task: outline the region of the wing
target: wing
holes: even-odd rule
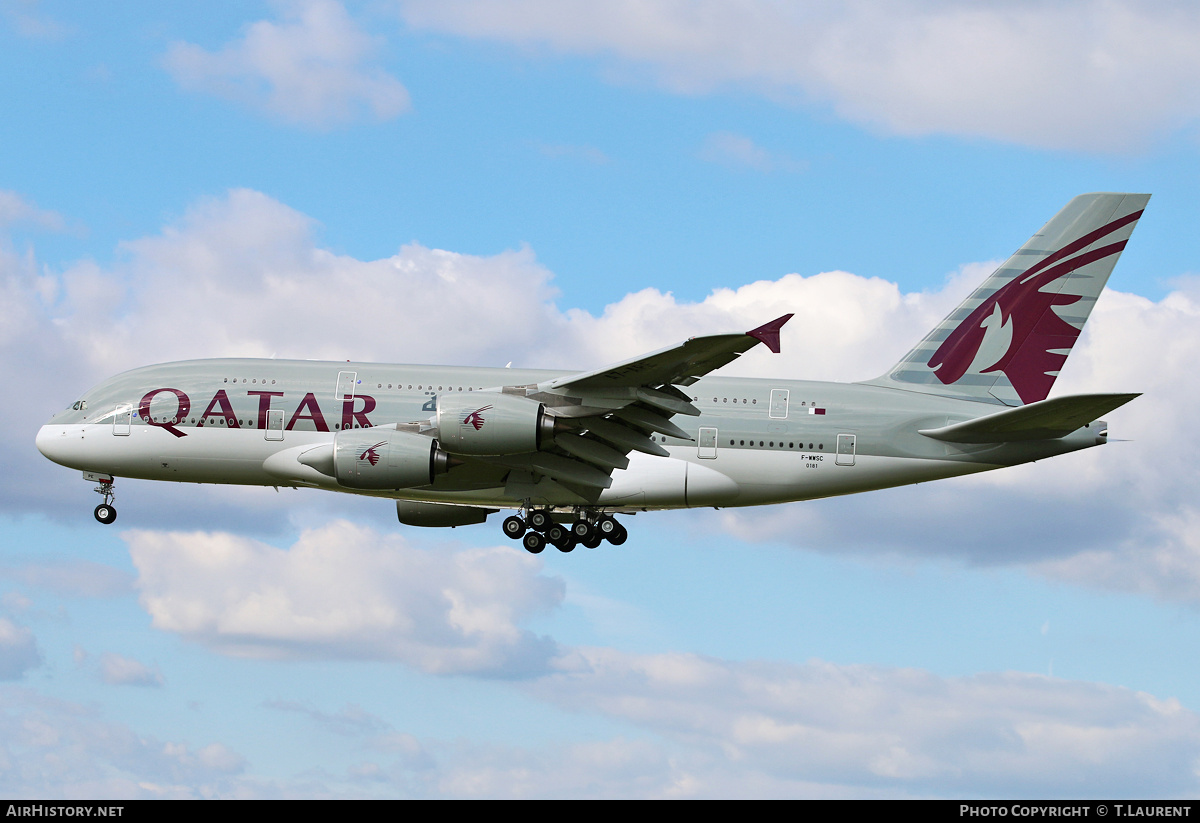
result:
[[[788,314],[747,332],[693,337],[677,345],[598,369],[521,387],[504,387],[504,393],[518,393],[544,404],[555,417],[555,434],[549,445],[534,453],[489,458],[485,460],[512,468],[505,488],[510,495],[562,505],[593,503],[610,484],[612,470],[628,468],[630,451],[668,457],[670,453],[652,438],[659,434],[687,441],[694,439],[670,420],[675,414],[697,416],[701,414],[681,387],[688,387],[705,375],[737,359],[742,354],[761,343],[777,354],[780,350],[780,329],[794,315]]]

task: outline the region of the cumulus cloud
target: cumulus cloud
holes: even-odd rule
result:
[[[919,0],[882,4],[865,1],[790,4],[761,0],[733,4],[714,0],[617,1],[601,5],[575,0],[401,0],[403,18],[412,27],[602,58],[645,70],[668,90],[693,94],[724,88],[751,89],[771,98],[825,104],[850,121],[902,136],[941,133],[979,136],[1043,147],[1122,151],[1195,122],[1200,112],[1200,94],[1192,80],[1200,66],[1194,45],[1200,29],[1200,11],[1183,3],[1115,0],[1098,4],[1072,1],[1039,3],[1017,0],[980,4]]]
[[[165,533],[136,531],[125,534],[137,572],[142,603],[159,629],[174,632],[230,655],[273,658],[345,658],[398,660],[432,673],[471,673],[494,676],[524,676],[544,670],[557,652],[557,644],[520,626],[528,617],[558,606],[563,596],[563,582],[540,575],[540,560],[510,547],[448,552],[416,549],[401,535],[384,535],[344,521],[306,532],[286,551],[246,538],[220,533]]]
[[[248,25],[242,37],[214,53],[192,43],[176,42],[169,48],[163,63],[182,88],[234,100],[292,123],[313,127],[326,127],[346,123],[367,114],[380,121],[394,118],[409,109],[409,93],[399,81],[371,62],[380,40],[365,33],[350,18],[342,5],[334,0],[286,0],[278,4],[283,20],[276,22],[265,20]]]

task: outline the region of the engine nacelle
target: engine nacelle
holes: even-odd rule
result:
[[[438,430],[440,445],[450,453],[483,456],[511,455],[537,451],[541,446],[550,442],[554,434],[554,417],[545,410],[543,403],[515,395],[474,393],[466,395],[445,395],[438,397],[436,415],[433,421]]]
[[[304,452],[299,458],[300,462],[335,478],[339,484],[351,488],[376,490],[410,488],[432,484],[437,475],[450,470],[451,456],[439,448],[436,440],[422,435],[383,428],[370,428],[344,431],[337,434],[332,444]]]

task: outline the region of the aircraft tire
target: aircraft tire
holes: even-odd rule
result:
[[[502,527],[505,535],[514,540],[522,538],[527,530],[525,522],[518,516],[514,515],[504,519]]]
[[[552,523],[545,531],[545,535],[548,542],[560,549],[570,537],[570,532],[560,524],[556,523]]]
[[[113,523],[116,519],[117,513],[115,508],[108,504],[99,504],[94,511],[95,519],[99,522],[106,525]]]
[[[557,546],[560,552],[568,553],[574,550],[578,544],[573,535],[568,534],[565,540]]]
[[[592,526],[585,520],[577,520],[572,524],[571,529],[572,534],[579,542],[585,542],[594,530]]]
[[[597,531],[593,529],[593,534],[581,542],[586,548],[593,549],[597,548],[604,540],[603,536]]]
[[[536,531],[544,533],[554,524],[548,511],[541,510],[535,510],[530,513],[529,520],[529,526]]]
[[[622,528],[618,522],[612,517],[608,515],[604,515],[596,522],[596,528],[602,537],[606,539],[615,534]]]
[[[628,531],[618,523],[619,530],[615,533],[607,537],[608,541],[613,545],[621,545],[626,542],[628,535]]]
[[[529,552],[533,554],[538,554],[542,552],[546,544],[545,538],[539,532],[531,531],[524,534],[522,538],[523,547]]]

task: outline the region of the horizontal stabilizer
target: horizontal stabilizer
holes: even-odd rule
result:
[[[993,443],[1053,439],[1065,436],[1139,396],[1138,392],[1125,394],[1096,394],[1063,396],[1009,409],[979,418],[939,428],[920,430],[920,434],[939,440],[958,443]]]

